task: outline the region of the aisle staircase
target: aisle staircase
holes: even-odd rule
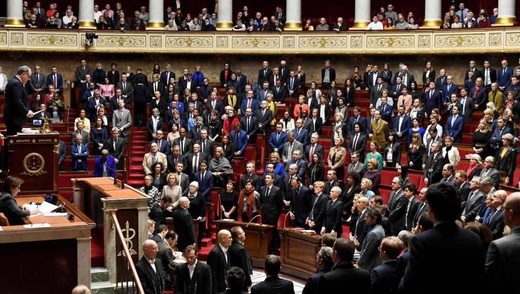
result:
[[[131,136],[129,139],[129,167],[127,184],[139,189],[144,183],[144,176],[142,164],[145,153],[148,152],[149,146],[147,138],[147,131],[145,127],[132,127]]]

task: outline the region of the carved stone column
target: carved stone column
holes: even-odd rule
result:
[[[286,23],[284,29],[284,30],[289,31],[301,31],[302,27],[301,18],[301,0],[287,0],[286,3]]]
[[[96,25],[94,19],[94,0],[80,0],[79,5],[79,20],[78,18],[80,29],[96,29]]]
[[[370,12],[371,8],[371,4],[370,1],[366,0],[356,0],[355,3],[355,20],[353,26],[349,29],[352,30],[366,30],[366,29],[368,25],[371,21]]]
[[[218,19],[216,28],[220,31],[231,31],[233,26],[232,13],[232,0],[219,0],[218,3]]]
[[[516,0],[499,0],[498,3],[498,15],[497,22],[493,25],[496,26],[512,26],[514,25],[516,21],[515,10],[515,5]]]
[[[165,25],[163,19],[164,21],[164,0],[149,0],[149,20],[147,26],[147,30],[164,30]]]
[[[423,24],[420,29],[438,29],[441,27],[442,23],[442,16],[441,18],[442,10],[441,0],[425,0],[425,16]]]
[[[25,27],[25,23],[23,17],[23,8],[22,4],[23,0],[7,0],[7,17],[5,25],[7,27]]]

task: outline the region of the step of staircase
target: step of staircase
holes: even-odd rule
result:
[[[111,294],[115,293],[114,288],[114,286],[110,283],[109,278],[109,273],[107,269],[106,268],[98,267],[93,267],[91,270],[91,291],[92,293],[101,294]]]

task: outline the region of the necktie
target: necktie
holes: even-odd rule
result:
[[[408,228],[408,218],[409,210],[411,205],[411,201],[408,201],[406,212],[405,217],[405,228]]]
[[[203,181],[205,173],[203,172],[201,175],[201,176],[200,180]]]
[[[312,162],[312,158],[314,153],[315,148],[315,144],[312,144],[310,149],[309,156],[309,162]]]
[[[126,89],[126,82],[123,82],[123,91],[127,90]]]
[[[78,153],[81,154],[81,144],[78,144]]]
[[[202,149],[203,151],[207,149],[205,149],[206,144],[205,140],[203,140],[202,143]],[[237,133],[238,135],[238,132]]]
[[[53,83],[56,90],[58,88],[57,83],[57,78],[55,73],[53,76]]]
[[[402,116],[399,116],[398,131],[401,132],[401,129],[403,118]]]
[[[182,137],[180,140],[180,153],[183,154],[184,150],[184,140]]]
[[[193,170],[195,174],[198,170],[198,153],[196,154],[195,155],[193,163]]]
[[[353,151],[357,150],[356,148],[359,136],[359,133],[357,133],[354,138],[353,142],[353,146],[351,147],[353,147]]]
[[[116,147],[116,142],[114,139],[113,144],[113,149],[115,153]]]
[[[294,88],[294,78],[291,78],[290,87],[291,90],[295,89]]]
[[[247,108],[251,108],[252,100],[253,99],[248,98],[247,107]]]
[[[432,98],[433,90],[430,90],[429,93],[429,99],[431,99]]]
[[[277,144],[279,142],[280,134],[281,133],[277,133],[277,139],[276,137]]]
[[[269,197],[270,192],[270,188],[268,187],[267,187],[265,196],[266,198]]]
[[[249,135],[250,125],[250,117],[247,117],[246,130]]]
[[[452,129],[453,127],[453,126],[457,117],[456,115],[454,116],[453,116],[451,124]]]

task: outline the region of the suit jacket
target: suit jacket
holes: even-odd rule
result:
[[[245,277],[245,286],[248,287],[252,284],[251,277],[252,272],[253,274],[253,269],[250,256],[247,250],[242,243],[236,240],[233,240],[231,245],[228,249],[229,262],[229,266],[236,266],[240,268],[244,271]]]
[[[349,293],[368,293],[370,285],[370,277],[369,272],[363,269],[355,268],[350,261],[342,261],[337,263],[336,263],[331,271],[322,275],[319,282],[319,293],[336,294],[345,293],[345,286],[348,285],[349,289]]]
[[[154,127],[154,122],[152,118],[148,119],[147,126],[148,139],[151,140],[155,131],[162,130],[164,125],[163,120],[161,117],[158,117]]]
[[[292,189],[290,195],[289,199],[286,199],[291,201],[290,206],[290,210],[295,216],[295,224],[298,226],[303,226],[309,214],[311,208],[312,202],[312,192],[306,187],[302,185],[300,189],[296,190]]]
[[[280,214],[283,206],[283,196],[279,187],[273,185],[270,190],[268,195],[266,195],[267,190],[267,186],[261,187],[260,191],[260,198],[262,218],[262,223],[276,226]]]
[[[249,120],[249,127],[247,124],[247,117],[243,116],[240,120],[242,130],[244,130],[249,138],[249,141],[255,141],[256,137],[257,130],[257,126],[258,122],[256,117],[252,115]]]
[[[309,131],[305,128],[302,127],[299,131],[296,128],[292,130],[294,137],[297,141],[304,145],[306,145],[308,141],[309,137]]]
[[[257,128],[264,131],[267,130],[269,130],[271,120],[272,120],[273,115],[270,109],[266,108],[265,111],[265,113],[262,109],[258,109],[255,114],[258,123]],[[262,127],[260,127],[260,124],[262,124]]]
[[[351,134],[354,134],[354,127],[356,123],[358,123],[362,126],[363,130],[361,131],[368,134],[368,130],[369,126],[368,127],[366,118],[360,115],[358,117],[354,117],[354,116],[349,119],[348,129]]]
[[[252,110],[252,114],[255,114],[258,109],[260,108],[260,104],[259,101],[253,98],[250,104],[250,106]],[[248,98],[244,99],[243,99],[240,106],[241,114],[245,115],[248,103]],[[256,118],[256,115],[255,116]]]
[[[172,78],[175,79],[176,77],[174,72],[172,71],[163,71],[160,75],[160,81],[163,85],[167,85],[171,82],[168,80]],[[168,77],[168,72],[169,74],[169,79]]]
[[[488,249],[486,259],[485,266],[490,287],[494,291],[507,291],[507,289],[518,289],[520,286],[520,280],[518,279],[520,266],[520,249],[518,245],[520,241],[520,226],[512,228],[511,234],[491,242]]]
[[[144,155],[142,166],[143,166],[144,174],[147,175],[151,173],[153,169],[153,156],[151,152],[149,152]],[[165,172],[167,168],[167,159],[165,154],[157,151],[156,156],[156,162],[161,162],[163,165],[163,171],[161,172]]]
[[[432,229],[423,232],[413,237],[410,242],[410,258],[399,288],[404,293],[431,294],[445,291],[446,285],[450,285],[450,292],[468,291],[466,293],[485,293],[485,283],[460,283],[460,281],[485,281],[484,254],[481,241],[478,235],[463,229],[458,228],[454,222],[436,224]],[[430,273],[436,273],[436,279],[443,283],[428,283],[431,279]],[[465,271],[459,271],[462,266]]]
[[[474,221],[480,210],[483,204],[485,196],[483,192],[479,190],[476,190],[469,193],[465,206],[462,212],[462,216],[464,216],[467,223],[468,222]]]
[[[342,234],[342,221],[341,217],[343,212],[343,202],[338,199],[335,201],[329,200],[326,205],[324,209],[325,209],[325,215],[323,227],[325,227],[325,231],[328,233],[334,230],[340,237]]]
[[[56,90],[60,91],[59,92],[59,93],[63,93],[63,78],[61,74],[60,73],[56,73],[56,83],[57,85]],[[47,76],[46,83],[47,89],[49,86],[50,85],[54,85],[53,80],[53,76],[54,75],[50,74]]]
[[[370,272],[370,293],[375,294],[396,293],[402,274],[402,273],[397,260],[387,260],[380,265],[374,268]]]
[[[264,81],[270,82],[272,80],[272,76],[273,74],[272,70],[268,68],[264,70],[264,68],[263,68],[259,70],[258,75],[257,83],[261,86],[262,85]]]
[[[38,73],[33,73],[31,77],[30,84],[33,89],[33,91],[37,89],[42,89],[42,91],[45,90],[46,84],[46,79],[41,73],[37,74]],[[40,93],[43,94],[43,93],[44,92]]]
[[[5,101],[4,116],[4,120],[7,126],[14,125],[20,126],[10,134],[16,134],[16,132],[21,131],[22,126],[27,120],[26,116],[29,111],[29,103],[27,100],[27,94],[26,90],[21,81],[17,77],[13,77],[8,83],[6,87],[5,95],[6,97]]]
[[[394,209],[390,209],[390,204],[389,207],[390,213],[388,216],[389,222],[390,220],[391,230],[393,235],[397,235],[401,230],[406,229],[405,223],[406,213],[408,206],[409,200],[402,193],[401,196],[396,199],[395,197],[391,199],[393,208]],[[412,221],[413,220],[414,213],[412,213],[413,209],[415,202],[411,202],[410,207],[409,216]],[[411,228],[411,220],[409,225]]]
[[[313,220],[315,222],[315,226],[314,228],[317,233],[319,233],[320,232],[324,221],[325,215],[325,206],[326,206],[329,199],[329,197],[327,194],[323,193],[318,198],[315,194],[313,196],[311,204],[311,209],[308,216],[309,220]]]
[[[511,83],[511,78],[513,74],[513,69],[509,67],[505,67],[507,68],[501,68],[497,70],[497,83],[499,87],[502,87],[507,88]]]
[[[125,99],[126,102],[128,98],[132,97],[134,90],[134,88],[131,82],[127,81],[124,87],[123,86],[123,82],[121,82],[117,83],[116,87],[117,89],[121,89],[122,95]],[[128,103],[126,106],[129,107]]]
[[[194,158],[195,154],[192,152],[190,152],[183,157],[184,163],[184,170],[183,170],[186,174],[190,175],[190,179],[193,180],[195,171],[193,164],[194,164]],[[209,163],[209,159],[206,153],[200,152],[198,154],[198,161],[200,166],[200,162],[204,160],[205,161]],[[198,172],[199,168],[197,165],[197,170]]]
[[[403,115],[402,118],[401,127],[399,130],[399,120],[402,116],[398,115],[393,120],[392,128],[397,134],[397,132],[401,132],[401,137],[399,137],[405,141],[408,141],[408,132],[411,125],[411,120],[409,116],[407,115]]]
[[[429,115],[434,108],[436,108],[440,109],[442,104],[442,93],[436,89],[437,90],[434,90],[430,98],[430,92],[432,92],[432,90],[426,91],[424,92],[422,97],[422,101],[425,101],[424,106],[425,112]]]
[[[440,151],[435,156],[432,152],[432,154],[430,154],[426,160],[425,165],[426,167],[424,171],[425,178],[427,178],[429,182],[427,183],[430,185],[439,182],[442,178],[442,169],[444,164],[444,160]]]
[[[381,264],[379,256],[379,247],[383,238],[385,237],[385,233],[383,227],[379,224],[375,224],[370,230],[365,238],[361,247],[360,255],[357,263],[359,267],[366,270],[370,270],[377,266]]]
[[[378,144],[381,148],[385,147],[387,142],[387,138],[389,134],[389,130],[388,123],[382,119],[380,119],[379,123],[376,123],[376,120],[371,121],[372,133],[373,136],[371,140]]]
[[[514,173],[516,166],[516,162],[517,154],[514,147],[509,147],[503,157],[501,157],[502,150],[506,147],[503,147],[498,149],[495,156],[496,160],[496,169],[507,177],[509,177],[509,184],[514,184],[513,181]]]
[[[445,133],[449,136],[453,137],[454,138],[454,142],[460,142],[462,139],[462,133],[463,129],[464,119],[461,115],[457,115],[456,119],[452,116],[448,117],[448,119],[446,123],[446,129]]]
[[[179,251],[183,252],[186,247],[187,246],[195,243],[194,232],[193,219],[189,212],[185,208],[179,207],[174,210],[173,215],[174,230],[178,235],[178,239],[177,246]]]
[[[464,105],[462,105],[462,101],[463,100],[459,99],[460,105],[459,114],[463,116],[465,122],[470,122],[472,119],[472,114],[475,109],[475,105],[473,99],[467,96],[464,102]]]
[[[207,263],[211,269],[212,285],[212,293],[216,294],[222,292],[226,290],[226,273],[229,266],[228,262],[226,261],[226,257],[227,253],[224,253],[220,247],[217,243],[212,249],[209,253],[207,259]]]
[[[499,186],[500,180],[500,176],[499,171],[495,168],[493,167],[487,170],[487,171],[484,169],[481,170],[480,175],[481,178],[485,176],[489,177],[493,180],[495,188],[496,188]]]
[[[334,68],[329,68],[329,74],[330,80],[331,82],[336,80],[336,72]],[[326,70],[327,69],[323,68],[321,70],[321,79],[322,83],[325,76],[325,72]]]
[[[180,294],[212,294],[212,284],[211,269],[207,264],[197,261],[193,274],[194,275],[190,279],[189,270],[187,263],[183,263],[178,266],[175,272],[176,279],[175,280],[175,293]]]
[[[145,294],[162,294],[164,288],[165,274],[163,270],[163,266],[161,261],[159,258],[155,258],[155,266],[156,270],[154,270],[144,255],[136,264],[136,270],[142,285]]]
[[[240,155],[243,156],[247,145],[247,135],[245,131],[241,130],[238,133],[238,141],[237,138],[237,133],[234,129],[230,134],[231,140],[237,151],[240,151]]]
[[[291,161],[292,157],[292,156],[293,155],[288,153],[291,145],[291,142],[287,141],[283,146],[282,157],[283,160]],[[292,151],[299,150],[303,155],[303,144],[295,139],[292,144]],[[288,166],[285,167],[288,168]]]
[[[287,141],[287,133],[282,131],[282,132],[279,133],[279,137],[277,132],[272,132],[269,138],[269,144],[272,149],[278,149],[279,154],[284,149],[284,145]]]
[[[251,288],[251,294],[294,294],[294,287],[293,282],[288,280],[282,279],[277,276],[269,276],[264,281],[257,284]]]
[[[181,144],[181,138],[177,138],[173,141],[173,145],[178,145],[181,147],[181,151],[180,149],[182,155],[185,155],[191,152],[192,150],[193,140],[189,138],[185,137],[184,139],[183,137],[183,144]],[[186,169],[186,166],[185,167]]]
[[[491,231],[493,235],[493,239],[497,239],[502,237],[503,235],[503,231],[505,226],[503,216],[504,218],[504,210],[505,209],[501,208],[500,209],[493,213],[487,225]]]
[[[316,154],[321,158],[323,158],[324,154],[324,147],[321,145],[317,143],[316,142],[314,149],[314,154]],[[312,144],[308,144],[305,148],[304,155],[307,161],[311,162],[310,153],[310,149],[311,151]]]
[[[308,141],[310,142],[310,136],[315,132],[319,134],[320,136],[322,133],[322,128],[323,124],[322,119],[321,117],[317,117],[314,123],[312,118],[308,118],[304,126],[308,131],[308,137],[309,137]]]
[[[449,86],[446,82],[442,87],[436,87],[440,89],[441,89],[443,100],[444,103],[448,103],[451,102],[451,94],[459,92],[458,91],[458,86],[452,82]]]
[[[211,198],[210,194],[213,187],[213,175],[210,171],[206,171],[203,178],[201,178],[201,172],[199,171],[194,174],[194,176],[193,180],[198,182],[199,184],[199,193],[201,193],[206,201],[207,202],[211,202]]]
[[[112,123],[114,127],[116,127],[121,130],[122,128],[121,135],[123,137],[128,137],[130,134],[131,127],[132,123],[132,119],[131,114],[129,110],[125,108],[122,112],[119,110],[114,110],[112,114]]]

